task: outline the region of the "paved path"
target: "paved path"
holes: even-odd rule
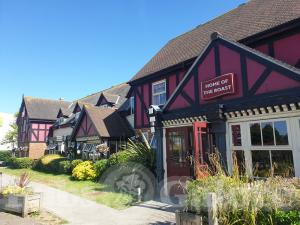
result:
[[[140,205],[134,206],[124,210],[119,211],[94,202],[57,189],[41,184],[32,182],[31,185],[35,191],[43,193],[43,207],[50,212],[70,222],[71,225],[144,225],[148,224],[155,225],[155,224],[162,225],[173,224],[175,221],[175,216],[173,212],[167,212],[172,211],[169,205],[153,201],[146,202]],[[3,185],[13,181],[12,177],[7,175],[3,175]]]
[[[6,213],[0,211],[0,225],[42,225],[37,222],[32,220],[33,219],[28,218],[24,218],[14,215]]]

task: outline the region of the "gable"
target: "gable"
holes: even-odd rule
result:
[[[84,137],[94,136],[98,136],[98,133],[94,125],[89,117],[85,111],[77,126],[75,134],[75,138]]]
[[[227,102],[238,99],[247,98],[256,98],[260,95],[270,94],[276,92],[300,87],[300,72],[295,68],[272,58],[238,43],[231,41],[219,36],[214,38],[196,60],[186,75],[184,79],[177,88],[164,107],[164,111],[170,111],[189,108],[193,108],[207,105],[211,103],[222,102]],[[233,82],[234,90],[234,94],[217,95],[223,92],[218,92],[216,88],[226,87],[225,84],[227,81],[221,79],[221,75],[233,74],[234,78]],[[224,85],[214,86],[209,90],[217,93],[216,97],[209,99],[204,99],[201,84],[211,81],[213,85],[216,81],[224,82]]]

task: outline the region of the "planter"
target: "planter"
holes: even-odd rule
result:
[[[176,211],[175,216],[176,214],[176,225],[204,225],[202,216],[186,212]]]
[[[39,193],[36,193],[28,195],[21,196],[23,195],[12,195],[4,196],[0,197],[0,209],[4,210],[4,211],[16,213],[21,214],[23,218],[24,217],[30,213],[40,211],[41,207],[41,194]]]

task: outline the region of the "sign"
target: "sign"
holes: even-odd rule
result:
[[[207,100],[219,97],[221,96],[235,93],[235,87],[234,76],[233,72],[228,74],[222,75],[210,80],[201,82],[201,96],[203,100]]]

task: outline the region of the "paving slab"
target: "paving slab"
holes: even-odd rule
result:
[[[23,218],[18,216],[3,212],[0,212],[0,225],[41,225],[41,224],[29,218]]]

